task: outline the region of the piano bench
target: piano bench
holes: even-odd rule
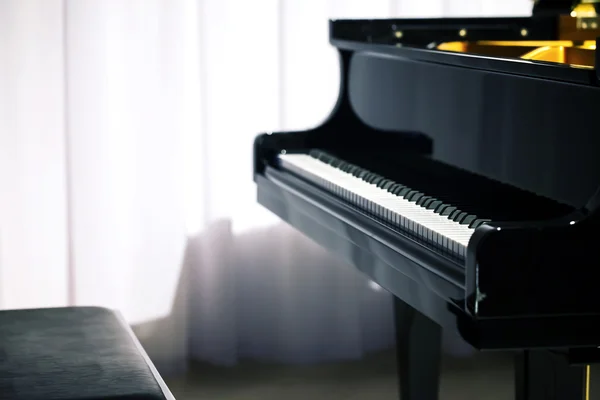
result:
[[[107,309],[94,307],[67,307],[57,308],[0,311],[0,400],[81,400],[85,399],[174,400],[172,395],[130,328],[118,313]]]

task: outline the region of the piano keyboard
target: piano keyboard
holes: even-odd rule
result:
[[[339,197],[370,214],[389,223],[403,231],[445,253],[464,259],[470,237],[478,226],[488,221],[490,221],[462,211],[457,207],[401,184],[385,178],[368,170],[337,158],[319,150],[313,150],[308,154],[279,154],[279,161],[282,168],[298,175],[312,183]]]

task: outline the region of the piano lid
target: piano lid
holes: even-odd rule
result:
[[[521,38],[514,40],[482,40],[478,38],[474,40],[462,40],[436,44],[435,49],[439,50],[452,51],[486,56],[518,58],[528,60],[565,64],[577,68],[593,69],[595,65],[596,40],[600,35],[600,0],[534,0],[531,20],[554,20],[555,33],[540,40],[539,35],[535,40],[531,36],[526,26],[521,29]]]
[[[342,20],[332,21],[330,33],[332,41],[346,41],[402,47],[415,47],[425,50],[468,54],[483,57],[518,59],[591,70],[595,67],[596,39],[600,37],[600,0],[539,0],[534,3],[531,17],[493,17],[398,19],[376,20]]]

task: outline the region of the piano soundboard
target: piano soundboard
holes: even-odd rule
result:
[[[343,20],[330,20],[330,43],[339,50],[341,74],[339,99],[329,118],[321,125],[305,131],[261,133],[254,142],[254,175],[259,203],[355,267],[395,297],[401,398],[425,400],[437,398],[439,389],[440,329],[453,329],[474,348],[483,351],[515,351],[516,399],[590,399],[590,367],[600,361],[600,300],[595,270],[600,266],[600,137],[591,121],[600,103],[600,72],[596,47],[600,32],[600,2],[589,0],[580,2],[541,0],[534,2],[531,18],[470,18]],[[415,351],[430,362],[418,362]]]

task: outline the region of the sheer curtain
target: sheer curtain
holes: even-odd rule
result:
[[[251,172],[251,144],[255,135],[264,131],[308,128],[321,122],[333,107],[338,87],[337,55],[327,42],[327,18],[414,16],[529,14],[531,3],[527,0],[440,0],[428,1],[394,0],[348,1],[258,0],[7,0],[0,2],[0,308],[98,305],[121,310],[163,373],[182,371],[191,357],[231,366],[242,357],[301,363],[361,357],[365,353],[394,345],[390,296],[256,204]]]

